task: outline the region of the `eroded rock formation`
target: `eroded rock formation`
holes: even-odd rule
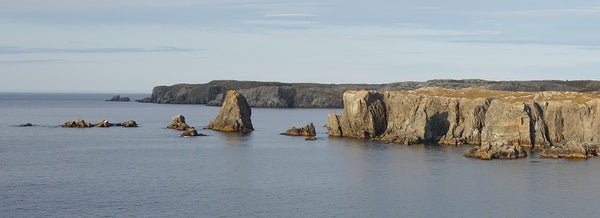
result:
[[[86,122],[83,120],[68,120],[70,121],[66,121],[63,125],[62,123],[61,127],[72,128],[88,128],[94,126],[90,123]]]
[[[183,115],[179,114],[171,118],[173,122],[166,127],[169,128],[178,130],[183,131],[184,131],[190,128],[190,126],[185,122],[185,118]]]
[[[131,120],[127,121],[126,121],[122,123],[121,124],[122,127],[138,127],[137,123],[135,122],[137,121]]]
[[[185,137],[202,136],[207,136],[201,133],[198,133],[196,129],[194,127],[190,127],[183,131],[183,133],[179,136]]]
[[[281,135],[298,136],[304,136],[308,137],[312,136],[316,136],[316,133],[315,128],[312,122],[301,128],[292,127],[291,129],[286,130],[286,132],[280,134],[283,134]]]
[[[251,120],[251,109],[246,100],[244,96],[234,90],[228,91],[222,106],[214,120],[212,120],[206,128],[220,131],[233,132],[249,132],[254,130]]]
[[[521,157],[520,147],[543,150],[548,158],[555,154],[559,157],[580,157],[576,153],[581,153],[581,149],[576,149],[572,146],[564,146],[567,142],[582,146],[586,143],[588,148],[593,148],[600,144],[600,96],[593,94],[570,92],[516,92],[492,91],[481,88],[472,88],[456,90],[437,88],[425,88],[411,91],[347,91],[344,95],[344,109],[340,117],[330,113],[327,127],[331,136],[366,138],[404,144],[433,143],[448,145],[475,144],[483,146],[478,150],[490,153],[491,159],[507,155],[493,155],[495,148],[506,150],[506,145],[513,146],[519,153],[509,157]]]
[[[108,127],[114,126],[114,124],[112,124],[107,120],[101,120],[94,124],[97,127],[107,128]]]
[[[478,146],[471,149],[464,153],[464,156],[477,158],[485,160],[498,159],[515,159],[525,157],[527,157],[527,153],[525,149],[518,145],[512,145],[507,142],[508,141],[500,140],[498,141],[490,142],[486,142]]]

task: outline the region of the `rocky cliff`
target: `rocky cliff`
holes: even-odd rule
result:
[[[404,144],[433,143],[448,145],[474,144],[487,147],[472,151],[472,155],[478,152],[482,154],[486,152],[506,152],[506,145],[514,146],[515,150],[512,154],[506,153],[505,158],[522,157],[521,147],[542,150],[547,157],[562,157],[577,156],[576,153],[586,157],[594,154],[600,142],[600,96],[596,94],[573,92],[521,92],[493,91],[481,88],[454,89],[432,88],[423,88],[418,90],[406,91],[348,91],[343,94],[344,109],[340,117],[330,113],[327,128],[332,136],[364,138]],[[491,158],[501,158],[504,156],[487,153]]]
[[[202,84],[180,84],[169,86],[158,86],[154,88],[150,97],[137,101],[148,103],[173,104],[206,104],[214,106],[220,106],[224,100],[224,96],[228,90],[236,90],[247,98],[250,107],[291,108],[343,108],[342,96],[345,90],[372,90],[387,91],[410,90],[426,87],[439,87],[453,89],[458,89],[472,87],[482,87],[492,90],[533,92],[534,91],[563,91],[596,92],[600,91],[600,81],[496,81],[474,80],[432,80],[425,82],[402,82],[383,84],[330,84],[296,83],[241,81],[220,80]]]

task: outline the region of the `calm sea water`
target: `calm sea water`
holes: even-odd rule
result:
[[[219,108],[200,105],[164,105],[102,101],[112,96],[104,94],[0,94],[0,216],[5,217],[130,217],[431,217],[596,217],[600,185],[600,159],[576,161],[530,157],[525,159],[483,161],[461,157],[466,147],[444,147],[432,145],[418,145],[408,146],[350,139],[328,138],[323,126],[331,109],[253,109],[252,121],[256,130],[246,135],[221,133],[208,130],[200,131],[210,136],[190,138],[179,137],[179,132],[165,128],[172,116],[182,113],[191,126],[205,127],[216,114]],[[139,123],[139,128],[111,128],[69,129],[56,126],[70,119],[84,119],[90,123],[106,119],[114,123],[133,119]],[[313,121],[318,131],[318,141],[305,141],[303,137],[282,136],[278,134],[293,126],[302,126]],[[26,121],[38,126],[25,128],[14,126]],[[128,95],[135,100],[144,96]]]

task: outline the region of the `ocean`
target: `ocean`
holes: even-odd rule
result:
[[[597,216],[597,200],[600,193],[600,161],[597,157],[587,160],[541,159],[534,153],[525,159],[484,161],[462,157],[462,153],[470,146],[451,147],[434,145],[415,145],[409,146],[364,140],[328,137],[324,125],[330,112],[337,109],[278,109],[252,108],[252,121],[256,130],[246,135],[202,130],[216,115],[220,108],[201,105],[166,105],[129,102],[105,102],[112,96],[108,94],[46,94],[0,93],[0,217],[593,217]],[[63,122],[80,118],[93,123],[105,119],[115,123],[134,119],[140,127],[134,128],[119,127],[79,129],[57,127]],[[209,136],[201,137],[179,137],[180,132],[165,128],[176,114],[183,114],[188,124]],[[300,127],[312,121],[317,129],[317,141],[305,141],[303,137],[285,136],[278,134],[293,126]],[[32,127],[16,127],[26,121],[37,125]],[[121,95],[140,100],[144,95]]]

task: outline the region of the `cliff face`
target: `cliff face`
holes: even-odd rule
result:
[[[425,82],[402,82],[383,84],[323,84],[301,83],[258,82],[252,81],[235,81],[223,80],[214,81],[204,84],[180,84],[169,86],[158,86],[153,89],[151,97],[137,101],[148,103],[173,104],[206,104],[214,106],[220,106],[224,100],[224,96],[228,90],[236,90],[247,98],[250,107],[289,108],[343,108],[342,94],[347,90],[372,90],[387,91],[410,90],[426,87],[440,87],[452,89],[458,89],[472,87],[482,87],[492,90],[517,91],[561,91],[598,92],[600,88],[600,82],[596,81],[503,81],[465,80],[432,80]]]
[[[491,146],[502,146],[527,147],[538,150],[549,151],[553,149],[557,151],[574,150],[587,146],[586,152],[600,145],[600,99],[599,95],[571,92],[515,92],[493,91],[482,89],[463,89],[457,90],[437,88],[426,88],[412,91],[347,91],[344,95],[344,109],[340,117],[330,114],[327,126],[333,136],[364,138],[404,144],[431,143],[450,145],[473,144]],[[569,149],[569,144],[577,144],[577,148]]]

